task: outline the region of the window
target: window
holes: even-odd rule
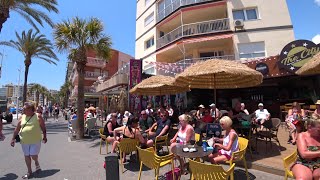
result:
[[[145,49],[147,49],[153,46],[154,44],[154,37],[151,38],[146,41],[145,42]]]
[[[240,59],[245,58],[252,58],[265,57],[266,53],[265,52],[265,43],[263,42],[255,42],[251,43],[239,43],[238,46],[239,55]]]
[[[234,10],[233,12],[233,16],[234,20],[241,19],[245,21],[248,20],[253,20],[258,19],[258,15],[257,10],[256,8],[252,8],[250,9]]]
[[[152,0],[145,0],[145,5],[146,7],[149,6]]]
[[[154,14],[153,11],[150,15],[145,18],[145,26],[149,25],[152,21],[153,23],[154,18]]]

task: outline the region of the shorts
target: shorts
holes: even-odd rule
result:
[[[221,150],[219,150],[218,153],[220,155],[224,155],[227,159],[228,160],[232,159],[230,158],[232,157],[226,154],[222,154]]]
[[[38,155],[40,151],[41,146],[41,142],[34,144],[21,144],[23,152],[24,152],[24,156],[31,156]]]

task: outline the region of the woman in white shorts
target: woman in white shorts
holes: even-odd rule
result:
[[[38,159],[38,155],[40,151],[41,145],[41,139],[45,144],[47,142],[46,133],[46,129],[44,121],[41,114],[35,113],[35,108],[34,104],[30,102],[26,102],[24,105],[24,114],[20,118],[16,128],[14,132],[13,137],[11,142],[11,146],[14,147],[16,141],[14,137],[19,134],[23,152],[25,157],[25,162],[27,166],[28,172],[21,178],[28,179],[32,177],[32,171],[31,164],[33,159],[36,167],[36,172],[41,171],[40,165]],[[43,134],[43,138],[42,135],[40,135]]]

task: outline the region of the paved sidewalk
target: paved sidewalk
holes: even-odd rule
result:
[[[105,179],[105,171],[103,167],[104,155],[99,155],[99,138],[97,137],[80,141],[68,141],[67,122],[60,117],[59,122],[56,122],[51,119],[46,123],[48,131],[48,144],[42,144],[40,155],[40,163],[43,171],[37,177],[37,179],[56,180],[101,180]],[[13,149],[10,145],[10,140],[15,126],[9,124],[4,126],[4,133],[7,137],[4,142],[0,142],[0,180],[8,180],[21,179],[21,177],[26,172],[26,168],[20,144],[18,144]],[[124,167],[129,169],[122,174],[120,171],[121,179],[133,180],[138,178],[139,167],[139,163],[130,163]],[[263,180],[279,180],[284,178],[282,177],[254,170],[249,170],[252,179]],[[148,180],[154,178],[154,170],[147,170],[142,172],[142,180],[146,179]],[[245,179],[244,172],[242,169],[236,168],[235,175],[235,180]],[[160,173],[162,175],[170,169],[170,165],[165,167],[161,168]],[[180,178],[183,179],[189,179],[189,174]]]

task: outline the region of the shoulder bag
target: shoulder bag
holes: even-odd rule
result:
[[[19,133],[19,135],[18,133],[15,137],[16,143],[20,142],[21,141],[20,137],[20,133],[26,125],[31,119],[34,115],[34,113],[27,121],[22,128]]]

